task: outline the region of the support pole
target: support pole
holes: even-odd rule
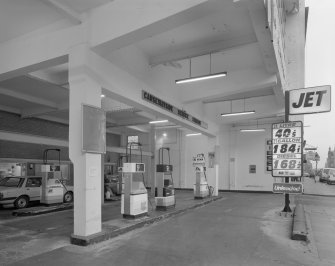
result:
[[[285,91],[285,123],[288,122],[289,122],[289,91]],[[291,208],[290,207],[290,203],[289,194],[287,193],[285,193],[285,206],[283,210],[283,212],[292,212]],[[285,177],[285,183],[289,183],[289,177]]]

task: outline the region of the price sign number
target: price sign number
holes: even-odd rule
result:
[[[272,176],[275,177],[302,177],[302,153],[303,145],[302,147],[303,139],[303,125],[301,121],[291,121],[289,122],[272,124]]]
[[[278,129],[275,134],[275,137],[280,138],[285,138],[296,137],[297,132],[295,131],[297,130],[293,130],[289,128],[285,129]]]
[[[300,160],[290,159],[292,160],[288,160],[284,159],[286,160],[274,160],[273,167],[275,169],[301,169],[301,162]]]
[[[281,154],[290,152],[293,153],[300,153],[301,149],[301,148],[300,144],[277,144],[273,146],[273,152],[274,154],[281,153]]]

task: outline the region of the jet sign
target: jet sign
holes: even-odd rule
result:
[[[294,90],[289,91],[289,115],[314,113],[329,112],[331,109],[331,85],[326,85],[324,86],[320,86],[300,89]]]

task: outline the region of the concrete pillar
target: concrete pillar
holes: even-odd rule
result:
[[[148,171],[151,189],[150,194],[153,198],[155,195],[156,180],[156,176],[155,153],[156,146],[155,137],[155,127],[153,126],[150,127],[149,138],[149,151],[152,152],[152,155],[149,160]]]
[[[215,154],[215,160],[214,164],[215,174],[215,185],[213,193],[213,196],[218,196],[219,184],[219,173],[220,175],[219,169],[220,151],[220,146],[218,145],[219,141],[219,139],[220,138],[216,137],[216,144],[214,148]]]
[[[101,232],[101,202],[102,196],[101,185],[102,175],[101,170],[102,166],[101,161],[101,154],[89,153],[82,152],[82,104],[85,104],[97,107],[101,107],[101,87],[90,75],[85,66],[85,60],[89,51],[86,45],[79,45],[71,49],[69,59],[70,106],[69,113],[69,152],[70,158],[74,166],[74,236],[84,237]]]
[[[235,169],[237,164],[236,159],[236,148],[237,136],[237,132],[233,130],[232,130],[229,135],[230,135],[229,140],[230,138],[229,151],[229,190],[236,190],[236,176]]]
[[[101,158],[101,201],[103,205],[104,201],[104,195],[105,197],[104,192],[104,167],[105,159],[105,155],[102,155]]]
[[[180,169],[179,184],[179,188],[185,188],[186,186],[186,178],[187,174],[190,176],[194,173],[187,173],[187,165],[191,160],[187,160],[186,142],[186,138],[184,133],[180,130],[178,130],[179,140],[178,139],[179,143],[180,161]],[[193,189],[193,184],[192,187]]]

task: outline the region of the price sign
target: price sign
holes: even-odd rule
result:
[[[272,124],[272,150],[273,154],[272,165],[272,177],[302,177],[302,157],[303,152],[302,145],[303,141],[302,134],[302,121],[292,121],[294,122],[280,123]]]

